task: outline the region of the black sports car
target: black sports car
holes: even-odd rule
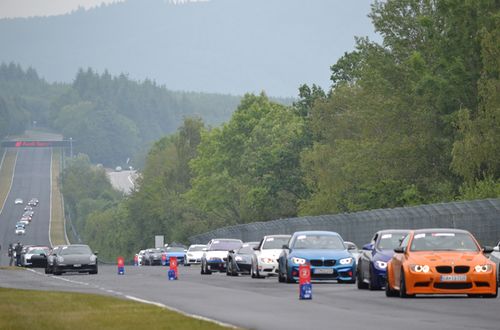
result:
[[[258,246],[260,242],[248,242],[241,245],[243,246],[236,250],[231,250],[228,252],[226,272],[227,276],[237,276],[241,273],[250,274],[251,271],[252,259],[254,252],[254,247]]]

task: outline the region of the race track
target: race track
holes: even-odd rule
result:
[[[224,274],[200,275],[200,266],[180,267],[179,281],[168,281],[166,267],[158,266],[126,267],[124,276],[117,275],[116,266],[100,265],[98,275],[76,274],[65,274],[61,276],[45,275],[43,270],[18,270],[0,269],[0,286],[5,287],[45,290],[73,291],[103,294],[166,305],[187,313],[205,317],[247,329],[326,329],[339,328],[362,329],[387,329],[402,328],[406,330],[451,329],[498,329],[500,322],[500,299],[471,299],[464,296],[437,296],[406,299],[385,297],[384,291],[358,290],[354,284],[313,283],[313,299],[309,301],[298,300],[298,285],[279,283],[276,278],[252,279],[248,276],[228,277]],[[35,216],[25,235],[19,238],[23,244],[49,244],[50,184],[50,149],[20,149],[18,155],[12,188],[0,217],[0,243],[2,247],[1,266],[7,265],[6,247],[9,242],[16,242],[19,237],[14,234],[14,225],[22,213],[22,207],[14,204],[14,199],[20,197],[26,201],[33,197],[39,198],[40,204],[35,209]]]

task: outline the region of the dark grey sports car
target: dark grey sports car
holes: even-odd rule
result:
[[[54,256],[52,272],[55,275],[60,275],[64,272],[81,272],[79,273],[87,272],[91,274],[97,274],[98,270],[97,261],[97,256],[92,251],[88,245],[78,244],[73,244],[75,245],[62,246]]]
[[[258,246],[260,242],[246,242],[248,243],[243,243],[242,247],[236,250],[231,250],[228,254],[227,261],[226,274],[229,276],[237,276],[241,273],[250,274],[251,271],[252,259],[254,252],[254,247]]]

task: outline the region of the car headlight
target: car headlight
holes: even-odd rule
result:
[[[492,270],[492,266],[489,264],[486,264],[482,265],[476,265],[474,268],[475,272],[479,273],[483,273],[488,272]]]
[[[295,257],[294,257],[290,260],[292,260],[292,263],[302,265],[306,263],[306,259]]]
[[[64,262],[64,258],[60,256],[57,257],[57,262],[62,263]]]
[[[339,262],[342,265],[347,265],[352,263],[353,262],[353,258],[342,258],[344,259],[340,259]]]
[[[410,266],[411,271],[418,273],[426,273],[430,272],[430,267],[428,265],[424,265],[415,264],[411,265]]]
[[[243,261],[243,258],[239,256],[236,256],[235,259],[235,261]]]
[[[187,255],[188,257],[192,257],[193,255],[189,253]]]
[[[381,261],[376,261],[375,264],[377,268],[382,269],[386,269],[387,267],[387,262]]]
[[[95,264],[97,260],[97,257],[95,255],[91,255],[93,256],[90,256],[90,264]]]
[[[274,261],[273,259],[269,258],[260,258],[260,261],[263,263],[273,263]]]

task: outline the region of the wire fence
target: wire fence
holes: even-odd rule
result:
[[[236,238],[245,241],[259,241],[264,235],[279,234],[291,234],[296,231],[311,230],[325,230],[338,232],[345,240],[354,242],[359,246],[368,243],[376,231],[386,229],[454,228],[470,230],[482,245],[495,245],[500,239],[500,198],[470,201],[433,204],[411,207],[405,207],[390,209],[384,209],[332,215],[312,216],[274,220],[265,222],[257,222],[226,227],[190,237],[189,239],[192,244],[204,244],[213,238]]]

